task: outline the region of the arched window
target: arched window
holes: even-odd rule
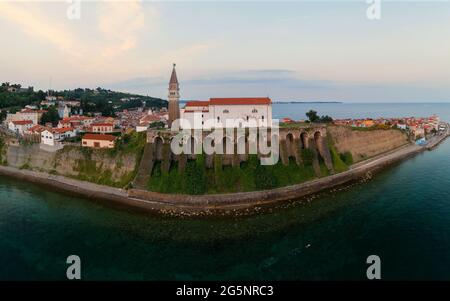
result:
[[[218,115],[217,120],[217,122],[220,122],[220,117]]]

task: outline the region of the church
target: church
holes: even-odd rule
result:
[[[213,98],[203,101],[188,101],[182,109],[179,109],[180,90],[174,63],[169,85],[169,128],[175,120],[180,119],[180,129],[197,129],[210,130],[214,128],[262,127],[271,127],[272,123],[272,102],[270,98],[266,97]]]

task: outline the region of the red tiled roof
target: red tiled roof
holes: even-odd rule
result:
[[[82,139],[91,140],[97,140],[112,141],[116,140],[116,137],[112,135],[102,134],[85,134]]]
[[[33,121],[29,120],[19,120],[17,121],[11,121],[14,123],[12,124],[19,125],[33,124]]]
[[[29,130],[29,132],[36,132],[40,133],[49,128],[47,128],[41,125],[36,125],[32,127]]]
[[[73,131],[75,129],[71,128],[55,128],[51,130],[53,131],[51,132],[56,133],[64,133],[69,131]]]
[[[209,106],[209,101],[190,101],[186,103],[185,107],[189,107],[198,106],[202,107],[203,106]]]
[[[91,125],[94,127],[95,126],[105,126],[105,127],[109,126],[113,127],[114,125],[111,123],[96,123]]]
[[[256,97],[254,98],[210,98],[210,105],[267,105],[272,103],[270,98],[266,97]]]

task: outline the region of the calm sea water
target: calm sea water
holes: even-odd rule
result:
[[[65,279],[66,257],[73,254],[81,256],[83,279],[88,280],[261,280],[299,280],[365,279],[367,255],[376,254],[382,258],[382,278],[407,280],[450,279],[450,139],[432,152],[426,152],[386,170],[367,183],[354,185],[339,191],[326,192],[316,197],[312,202],[281,208],[270,213],[242,218],[216,219],[181,219],[147,216],[116,209],[86,200],[48,191],[44,188],[0,176],[0,280]],[[277,105],[274,109],[275,115],[303,118],[304,111],[311,108],[334,117],[396,116],[440,114],[445,120],[450,120],[450,104],[354,105],[325,104],[321,105]]]

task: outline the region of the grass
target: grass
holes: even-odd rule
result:
[[[220,155],[216,155],[214,159],[214,168],[206,168],[202,163],[199,167],[204,169],[204,175],[190,172],[189,176],[181,174],[177,166],[173,166],[167,174],[163,173],[161,169],[162,163],[158,161],[154,165],[148,187],[149,190],[164,193],[200,194],[198,190],[194,191],[191,186],[194,182],[197,187],[199,182],[202,178],[205,186],[203,191],[207,194],[246,192],[273,188],[293,185],[317,178],[311,164],[305,167],[297,165],[292,157],[289,165],[285,166],[280,161],[276,164],[272,166],[259,166],[259,161],[255,156],[251,156],[247,162],[242,162],[240,166],[222,166],[222,159]],[[187,162],[186,173],[189,169],[189,165],[196,166],[197,162],[192,160]],[[328,175],[328,171],[323,163],[321,165],[322,175]]]

